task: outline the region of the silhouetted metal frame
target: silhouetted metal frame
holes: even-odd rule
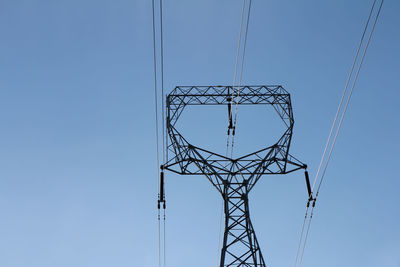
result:
[[[227,105],[231,102],[233,90],[232,86],[178,86],[166,97],[166,106],[167,110],[166,127],[168,137],[167,144],[167,161],[163,168],[182,175],[205,175],[208,179],[221,194],[224,199],[225,207],[225,229],[220,266],[266,266],[263,258],[250,219],[248,205],[248,194],[262,175],[285,174],[308,167],[289,153],[294,121],[290,95],[281,85],[266,85],[250,86],[246,85],[235,89],[233,103],[240,105],[271,105],[285,124],[286,128],[283,134],[275,144],[246,155],[233,159],[199,147],[189,143],[180,133],[175,126],[182,113],[187,106],[204,105]],[[244,253],[237,255],[239,250]]]

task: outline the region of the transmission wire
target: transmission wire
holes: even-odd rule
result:
[[[166,211],[164,207],[163,210],[163,231],[164,247],[163,245],[164,253],[163,252],[164,259],[164,267],[166,266]]]
[[[155,17],[155,7],[154,0],[152,0],[152,13],[153,47],[153,67],[154,77],[154,91],[155,113],[155,127],[156,149],[156,162],[157,184],[157,193],[159,197],[160,183],[160,175],[158,170],[159,166],[159,131],[158,124],[159,126],[158,117],[158,103],[157,80],[157,70],[156,47],[156,40]],[[158,217],[158,266],[161,267],[161,230],[160,213],[160,209],[158,209],[158,214],[157,219]]]
[[[245,8],[245,0],[243,0],[243,5],[241,14],[239,36],[238,41],[238,45],[236,53],[235,65],[234,70],[234,76],[232,88],[232,92],[230,100],[230,106],[232,107],[233,102],[235,87],[237,73],[237,69],[239,57],[240,50],[241,44],[241,38],[242,32],[243,20]],[[230,130],[228,127],[227,140],[226,153],[226,157],[228,157],[228,154],[230,137],[229,132],[230,134]],[[229,119],[230,121],[232,117],[232,108],[231,108],[229,112]],[[229,127],[231,122],[229,121]]]
[[[303,245],[302,253],[301,254],[299,267],[301,267],[305,248],[309,233],[311,223],[313,215],[315,204],[321,188],[322,183],[324,179],[328,165],[330,161],[335,144],[342,125],[343,120],[347,111],[351,98],[354,89],[362,66],[371,40],[375,29],[376,24],[380,14],[382,6],[383,6],[384,0],[382,0],[375,18],[366,46],[365,46],[361,60],[357,69],[356,75],[353,82],[351,89],[346,101],[344,109],[339,122],[337,126],[334,138],[328,154],[327,160],[324,166],[323,172],[320,179],[314,200],[313,201],[313,206],[311,212],[310,218],[309,218],[307,230]],[[363,40],[365,33],[367,27],[376,2],[376,0],[374,0],[362,37],[362,41]],[[358,57],[359,49],[358,49],[356,54],[356,58]],[[346,91],[349,81],[346,84]],[[352,73],[354,67],[354,63],[351,72]],[[337,117],[335,117],[336,122]]]
[[[164,109],[165,105],[164,98],[164,57],[163,36],[163,13],[162,0],[160,0],[160,27],[161,55],[161,84],[162,104],[162,138],[163,136],[162,147],[163,153],[162,157],[163,157],[162,163],[164,166],[165,162],[165,126],[164,128],[165,120],[165,113]]]
[[[303,260],[304,253],[310,229],[312,217],[313,217],[314,208],[315,208],[314,201],[310,216],[305,237],[304,240],[304,242],[302,247],[302,251],[300,259],[299,267],[301,267]]]
[[[159,123],[158,116],[159,112],[158,107],[158,100],[157,67],[157,51],[156,38],[155,5],[155,0],[152,0],[152,20],[153,42],[153,56],[154,88],[155,116],[155,120],[156,128],[155,126],[156,148],[156,161],[157,183],[157,191],[159,199],[160,197],[160,174],[159,172],[160,160],[159,149],[160,151],[159,142]],[[165,119],[164,110],[164,68],[163,35],[163,29],[162,6],[162,0],[159,0],[160,14],[160,44],[161,52],[160,50],[161,76],[161,95],[162,103],[161,102],[162,115],[162,164],[165,165],[165,134],[164,123]],[[165,213],[165,209],[163,208],[164,212],[163,217],[163,241],[161,241],[161,216],[160,209],[158,209],[158,263],[159,267],[161,267],[161,243],[163,243],[163,259],[164,267],[166,266],[166,239],[165,241],[166,233],[165,220],[166,216]]]
[[[307,205],[304,218],[302,226],[302,228],[299,241],[298,244],[297,252],[296,253],[296,257],[294,265],[295,267],[297,264],[299,252],[300,251],[303,237],[304,230],[306,222],[308,215],[309,205]]]
[[[243,0],[243,5],[241,15],[240,30],[239,32],[238,45],[236,53],[235,68],[234,73],[234,77],[232,89],[233,89],[232,92],[231,104],[233,104],[234,93],[235,91],[235,87],[237,75],[237,69],[239,58],[240,51],[241,45],[241,40],[243,24],[244,13],[246,4],[246,0]]]
[[[243,71],[245,54],[247,41],[247,35],[249,22],[251,6],[251,0],[249,0],[249,6],[248,10],[246,28],[245,33],[245,37],[243,49],[241,64],[241,70],[239,78],[239,84],[236,97],[235,108],[235,116],[233,128],[234,133],[235,131],[238,109],[238,101],[240,94],[240,89]],[[231,158],[233,158],[234,139],[235,135],[233,133],[232,135],[232,141],[231,154]],[[240,170],[239,171],[240,175],[244,178],[244,177]],[[238,181],[235,175],[235,181],[239,183]],[[243,194],[244,193],[242,188],[241,190]],[[242,7],[245,7],[245,2],[244,0],[244,6]],[[243,21],[242,19],[242,23],[243,25]]]
[[[234,120],[233,129],[237,128],[236,127],[238,110],[238,104],[240,93],[240,89],[242,80],[242,76],[244,67],[244,62],[246,49],[247,41],[248,29],[249,25],[250,15],[252,0],[249,0],[249,4],[248,11],[247,20],[246,24],[245,37],[243,49],[241,64],[241,69],[239,79],[239,83],[237,91],[235,107],[235,116]],[[232,140],[231,159],[233,155],[234,141],[235,135],[232,135]]]
[[[232,90],[231,103],[231,107],[232,107],[234,96],[235,86],[237,74],[237,68],[239,57],[241,44],[241,40],[243,24],[244,13],[246,5],[246,0],[243,0],[243,5],[241,15],[241,19],[239,35],[237,52],[236,56],[235,69],[233,85]],[[235,128],[233,128],[232,137],[232,148],[233,150],[233,138],[235,130]],[[234,178],[237,183],[239,183],[235,175]],[[228,155],[228,147],[227,148],[226,155],[227,157]],[[232,160],[232,150],[231,152],[231,157],[230,157]],[[232,116],[232,111],[230,111],[230,116],[231,114]],[[229,140],[229,133],[227,137]],[[228,140],[227,145],[228,146],[229,142]],[[229,119],[231,119],[231,116],[230,117]],[[243,192],[242,188],[241,191]]]
[[[330,130],[330,131],[321,159],[314,181],[312,188],[312,192],[313,192],[318,179],[321,168],[325,159],[326,153],[329,146],[334,129],[343,103],[343,101],[347,92],[348,86],[352,77],[354,68],[357,62],[360,50],[364,40],[365,34],[367,30],[376,2],[376,0],[374,0],[366,23],[358,46],[356,54],[354,58],[352,66],[346,82],[345,88],[342,94],[340,102],[338,106],[336,114]]]
[[[384,0],[382,0],[377,13],[373,26],[371,31],[365,48],[363,53],[359,67],[357,71],[355,79],[354,79],[352,87],[345,106],[344,111],[342,115],[336,131],[332,146],[329,152],[326,165],[325,165],[322,176],[321,175],[321,180],[318,186],[317,193],[319,192],[322,182],[325,176],[329,161],[330,161],[334,146],[340,130],[344,118],[348,108],[349,103],[351,99],[356,83],[358,79],[359,73],[365,58],[366,53],[373,35],[377,21],[379,17]]]
[[[314,181],[311,192],[313,192],[317,182],[321,168],[325,160],[326,153],[330,143],[334,129],[335,129],[336,123],[339,116],[342,105],[353,73],[354,68],[356,64],[361,47],[372,15],[376,2],[376,0],[374,0],[366,23],[359,43],[355,57],[354,57],[352,66],[346,82],[345,88],[342,94],[333,123],[332,124],[328,138],[324,148],[323,154],[321,158],[320,162]],[[305,219],[303,222],[302,228],[297,250],[295,264],[294,266],[296,266],[303,236],[304,230],[305,225],[309,208],[309,201],[308,201],[305,215]],[[308,236],[308,230],[306,235]],[[311,213],[313,213],[313,208]]]
[[[164,167],[165,161],[165,156],[166,152],[165,145],[166,140],[165,139],[165,112],[164,89],[164,57],[163,34],[163,11],[162,0],[159,0],[160,4],[160,30],[161,62],[161,90],[162,106],[161,104],[162,110],[162,152],[163,150],[162,159],[162,164]],[[165,198],[164,196],[163,211],[163,251],[164,267],[166,267],[166,219],[165,202]],[[165,191],[165,184],[164,186],[164,193]]]

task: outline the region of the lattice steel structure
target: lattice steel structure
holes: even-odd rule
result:
[[[167,110],[166,127],[168,136],[167,149],[167,161],[163,168],[182,175],[204,175],[220,193],[224,199],[225,227],[221,255],[220,266],[266,266],[249,216],[248,194],[257,182],[263,175],[280,174],[286,174],[301,169],[306,169],[306,165],[289,154],[294,122],[290,95],[281,85],[263,86],[241,86],[238,95],[236,87],[234,103],[241,105],[271,105],[275,110],[286,126],[286,130],[276,143],[244,156],[233,159],[201,148],[189,143],[180,133],[175,126],[181,114],[187,106],[196,105],[232,105],[232,86],[178,86],[167,96],[166,103]]]

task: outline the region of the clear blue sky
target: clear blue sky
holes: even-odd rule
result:
[[[62,267],[157,266],[156,186],[152,54],[151,1],[119,0],[19,1],[2,0],[0,6],[0,267]],[[354,266],[400,266],[400,214],[399,138],[400,2],[387,0],[385,4],[336,147],[319,200],[303,264],[307,267]],[[312,178],[315,173],[330,126],[372,1],[324,1],[254,0],[243,83],[256,84],[282,84],[292,95],[296,123],[291,153],[309,165]],[[167,93],[177,84],[232,84],[241,4],[240,0],[165,1],[165,85]],[[221,201],[215,190],[204,177],[182,177],[167,173],[167,266],[215,266]],[[280,267],[293,265],[306,197],[303,174],[299,172],[288,176],[268,177],[259,182],[250,196],[253,223],[268,266]],[[257,132],[243,131],[241,140],[259,140],[273,130],[265,119]],[[195,134],[205,120],[186,131]],[[225,130],[212,139],[225,142]],[[238,126],[245,122],[239,111]],[[204,118],[211,118],[211,113],[205,112]]]

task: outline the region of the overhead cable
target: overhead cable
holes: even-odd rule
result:
[[[367,30],[376,2],[376,0],[374,0],[366,23],[356,52],[351,69],[346,82],[344,91],[343,92],[333,121],[327,141],[324,148],[323,154],[321,158],[319,166],[316,174],[315,177],[312,189],[313,192],[315,187],[315,186],[318,180],[321,168],[324,162],[327,150],[331,141],[331,139],[332,135],[337,123],[337,120],[339,116],[342,106],[345,97],[348,89],[348,86],[351,80],[353,73],[355,65],[356,65],[360,50],[364,41],[365,34]]]
[[[154,83],[154,92],[155,114],[155,122],[156,154],[157,189],[158,195],[158,216],[157,214],[158,222],[158,266],[161,267],[163,261],[163,266],[166,267],[166,228],[165,224],[166,219],[165,206],[164,183],[164,171],[161,167],[161,175],[160,173],[159,166],[164,166],[165,160],[165,131],[164,124],[165,120],[164,109],[164,64],[163,33],[162,0],[159,0],[160,38],[160,42],[159,46],[160,52],[160,61],[157,60],[157,50],[158,50],[156,34],[156,9],[155,0],[152,0],[152,20],[153,42],[153,61]],[[159,99],[158,86],[158,62],[160,62],[161,84],[161,114],[162,120],[161,124],[162,126],[162,145],[161,149],[162,155],[162,165],[160,165],[160,151],[159,122],[158,118],[159,114],[159,104],[158,97]],[[161,207],[161,202],[163,211],[162,222],[163,226],[161,230],[161,215],[160,211]],[[161,252],[163,252],[163,257],[161,256]]]
[[[369,34],[368,40],[364,48],[362,56],[360,61],[358,65],[356,74],[353,80],[351,88],[346,100],[344,108],[339,121],[337,124],[337,119],[339,118],[339,114],[351,80],[353,76],[353,71],[359,56],[359,53],[364,42],[364,38],[368,28],[371,17],[375,8],[376,0],[374,0],[358,47],[349,76],[347,80],[345,88],[340,102],[338,108],[324,151],[313,186],[313,192],[316,185],[317,181],[319,181],[312,207],[310,217],[309,217],[307,229],[302,246],[302,250],[299,265],[299,267],[302,265],[303,258],[307,240],[309,235],[310,227],[314,211],[316,201],[318,197],[321,187],[323,181],[326,173],[327,168],[329,164],[336,141],[339,133],[353,93],[360,71],[364,61],[365,57],[367,51],[374,32],[377,21],[381,12],[384,0],[381,0],[378,10],[376,14],[374,22]],[[336,128],[335,135],[331,144],[331,139],[335,128]],[[295,266],[297,266],[297,262],[299,250],[299,248],[297,252]],[[318,176],[322,167],[324,165],[321,177]],[[304,225],[304,221],[302,233],[300,239],[300,244],[303,236]],[[328,156],[325,161],[326,152],[328,151],[328,146],[329,148]],[[309,203],[308,203],[306,211],[306,217],[308,211]],[[326,164],[323,164],[324,160]]]
[[[233,158],[234,141],[236,129],[237,116],[239,96],[240,96],[240,90],[243,72],[244,67],[244,63],[247,41],[249,23],[250,19],[250,15],[252,0],[249,0],[246,23],[244,38],[243,43],[244,41],[241,62],[241,66],[240,70],[238,86],[236,84],[237,80],[238,68],[238,64],[240,55],[240,51],[242,40],[242,36],[245,13],[246,4],[246,0],[244,0],[242,10],[241,21],[239,34],[238,45],[236,56],[234,77],[232,89],[232,94],[230,99],[231,103],[230,103],[232,107],[235,102],[235,116],[232,128],[231,145],[231,153],[230,157]],[[230,119],[232,119],[232,111],[230,111]],[[229,139],[227,142],[227,146],[229,146]],[[229,129],[228,131],[228,140],[229,138]],[[227,150],[228,152],[228,147]]]
[[[244,14],[246,4],[246,0],[243,0],[243,4],[241,14],[238,43],[235,60],[234,72],[234,76],[231,95],[228,101],[230,101],[228,108],[229,124],[228,128],[227,137],[226,155],[228,158],[228,154],[230,139],[231,129],[232,131],[232,135],[234,135],[235,131],[235,129],[230,127],[232,127],[232,106],[234,102],[235,91],[235,87],[237,75],[237,69],[240,51],[242,35],[242,31]],[[228,89],[228,95],[229,93],[229,87]]]
[[[153,33],[153,62],[154,82],[154,86],[155,120],[155,126],[156,160],[156,167],[155,169],[157,174],[156,179],[157,177],[157,188],[158,200],[160,197],[159,193],[160,189],[160,176],[158,168],[160,167],[159,160],[159,131],[158,124],[159,126],[158,117],[158,102],[157,79],[157,68],[156,45],[156,37],[155,14],[155,5],[154,0],[152,0],[152,23],[153,29],[152,27]],[[158,222],[158,266],[161,267],[161,229],[160,214],[160,210],[158,207],[158,216],[157,214]],[[158,204],[159,206],[159,201]]]
[[[235,114],[233,126],[234,132],[236,128],[238,109],[238,104],[240,93],[240,89],[242,80],[244,65],[246,50],[247,43],[248,27],[249,29],[250,14],[252,2],[252,0],[249,0],[249,2],[247,18],[246,26],[244,43],[242,57],[241,64],[241,68],[240,72],[239,81],[237,92],[235,99]],[[233,155],[234,140],[235,136],[235,135],[232,135],[232,142],[231,159]]]

